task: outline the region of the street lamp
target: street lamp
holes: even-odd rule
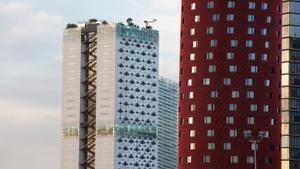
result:
[[[253,134],[252,136],[252,131],[250,130],[245,130],[244,133],[245,138],[251,143],[252,143],[251,148],[254,143],[255,148],[254,146],[254,165],[255,169],[257,169],[257,159],[256,154],[258,143],[262,141],[265,137],[266,139],[266,136],[267,132],[265,131],[259,131],[257,138],[254,138]]]

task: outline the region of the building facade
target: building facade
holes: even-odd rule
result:
[[[159,35],[158,31],[149,28],[140,28],[131,22],[128,25],[111,23],[104,21],[101,23],[93,19],[88,22],[75,25],[69,24],[64,33],[63,82],[62,141],[62,169],[108,169],[157,168],[157,149],[158,144],[157,137],[158,113],[158,65]]]
[[[300,85],[300,28],[300,1],[283,1],[282,30],[282,165],[281,169],[300,169]]]
[[[158,169],[177,169],[177,145],[178,147],[177,138],[178,106],[178,85],[177,83],[165,78],[160,78],[158,88],[159,97],[158,114]]]
[[[245,1],[231,0],[226,1],[212,0],[198,1],[182,0],[181,32],[179,108],[179,138],[178,169],[185,169],[222,169],[226,168],[235,169],[254,169],[254,154],[252,150],[257,149],[257,168],[280,169],[280,133],[281,123],[280,108],[281,98],[280,94],[281,56],[281,7],[282,3],[280,0],[272,1],[250,0]],[[255,138],[261,130],[265,132],[264,139],[257,145],[251,145],[244,135],[245,130],[250,131]]]

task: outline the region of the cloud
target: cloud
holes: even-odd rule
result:
[[[59,16],[50,14],[44,11],[33,9],[30,5],[23,3],[6,3],[0,2],[0,21],[1,25],[0,30],[0,49],[1,53],[0,58],[0,75],[1,79],[0,84],[0,105],[1,109],[0,118],[0,133],[1,137],[0,142],[0,168],[11,169],[27,168],[34,169],[48,169],[59,168],[60,113],[61,59],[61,37],[64,19]]]

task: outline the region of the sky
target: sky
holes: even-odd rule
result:
[[[180,1],[172,0],[93,0],[86,1],[73,0],[0,0],[0,93],[0,169],[60,169],[60,139],[62,70],[62,33],[67,23],[75,23],[93,18],[111,20],[117,22],[125,22],[128,17],[133,18],[134,22],[143,25],[143,20],[155,18],[158,22],[153,24],[154,28],[160,30],[160,74],[176,81],[178,77],[180,10]]]

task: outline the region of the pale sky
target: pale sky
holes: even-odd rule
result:
[[[0,0],[0,93],[0,169],[60,169],[60,132],[61,94],[62,38],[62,32],[66,24],[93,18],[111,20],[117,22],[121,21],[125,22],[128,17],[132,17],[136,23],[143,24],[143,20],[154,18],[159,20],[153,27],[160,30],[160,69],[161,75],[176,80],[178,76],[180,11],[180,0],[90,0],[86,1],[80,0],[21,0],[17,1],[9,0]]]

